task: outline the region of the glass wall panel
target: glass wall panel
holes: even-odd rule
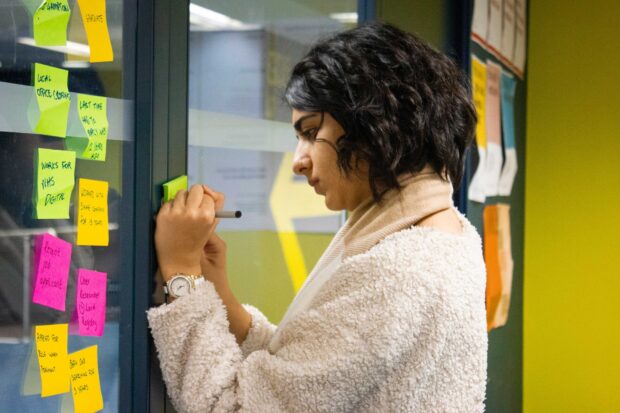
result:
[[[135,2],[118,0],[95,2],[23,0],[3,0],[0,4],[0,365],[0,411],[43,412],[73,411],[73,402],[85,396],[91,402],[96,401],[96,382],[80,383],[80,370],[91,361],[98,367],[103,405],[106,412],[119,411],[119,393],[131,391],[119,387],[121,358],[120,349],[128,343],[119,326],[130,310],[133,236],[134,84],[133,56],[126,57],[127,45],[133,45],[135,33],[124,28],[136,26],[129,19],[135,16]],[[75,366],[62,356],[64,352],[72,353],[95,345],[98,361],[82,355]],[[81,179],[101,181],[106,188],[91,190]],[[105,274],[105,285],[96,284],[93,274],[79,270],[90,270]],[[40,330],[35,338],[35,327],[54,326],[55,331]],[[43,150],[54,150],[52,158],[45,163]],[[90,379],[95,373],[91,366],[84,374]],[[78,93],[107,98],[103,102]],[[63,332],[68,332],[67,344],[63,345]],[[60,385],[59,389],[49,389],[48,383]],[[96,3],[106,7],[97,10]],[[80,5],[91,7],[80,11]]]
[[[205,183],[226,194],[226,208],[243,211],[242,219],[221,221],[218,232],[227,241],[229,254],[228,267],[231,285],[240,300],[257,305],[274,323],[279,321],[294,295],[342,222],[342,215],[328,210],[304,180],[292,174],[292,155],[296,142],[290,119],[290,111],[282,101],[282,95],[293,66],[319,38],[355,26],[357,22],[357,0],[263,0],[250,2],[239,0],[195,0],[190,5],[189,131],[188,169],[190,183]]]

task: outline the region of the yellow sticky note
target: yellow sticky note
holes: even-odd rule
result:
[[[44,0],[33,15],[33,28],[35,43],[39,46],[62,46],[66,45],[67,33],[67,26],[71,12],[67,0]]]
[[[476,142],[479,148],[486,148],[487,139],[485,113],[486,101],[487,77],[487,72],[485,63],[472,56],[471,65],[472,63],[472,75],[473,97],[474,105],[477,113],[476,136]]]
[[[65,393],[69,391],[69,366],[67,350],[68,342],[68,324],[57,324],[53,325],[40,325],[35,327],[35,336],[38,360],[42,387],[41,396],[44,397]]]
[[[80,178],[78,183],[77,222],[77,245],[104,246],[108,246],[109,242],[108,209],[107,198],[108,200],[108,182],[104,181],[90,180]]]
[[[104,406],[101,390],[98,366],[98,347],[95,345],[69,354],[68,371],[69,369],[74,405],[74,413],[86,412],[90,413],[102,410]]]
[[[37,154],[37,167],[36,184],[34,193],[37,219],[65,219],[69,218],[69,207],[74,186],[75,166],[75,153],[71,151],[56,150],[39,148]]]
[[[43,64],[35,63],[34,72],[34,88],[40,112],[40,117],[35,128],[35,132],[62,138],[66,137],[66,133],[70,104],[71,100],[68,88],[68,71]]]
[[[107,100],[105,97],[81,94],[78,94],[78,111],[79,117],[88,138],[88,145],[82,154],[82,158],[92,160],[105,161],[106,153],[106,147],[109,127],[106,110],[107,110]]]
[[[164,202],[167,202],[173,200],[177,193],[181,190],[187,190],[188,186],[188,177],[185,175],[183,175],[163,184],[163,198]]]
[[[90,48],[90,62],[106,62],[113,61],[113,52],[108,29],[106,11],[106,5],[105,0],[78,0],[79,7],[86,32]]]

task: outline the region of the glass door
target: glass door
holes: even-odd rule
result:
[[[131,389],[125,378],[131,368],[131,349],[134,251],[134,177],[135,121],[134,116],[136,3],[132,1],[5,0],[0,3],[0,220],[0,399],[0,411],[45,412],[73,411],[74,405],[109,412],[128,411]]]

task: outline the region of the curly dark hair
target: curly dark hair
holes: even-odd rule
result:
[[[290,107],[302,111],[328,113],[344,128],[345,134],[336,143],[339,167],[346,175],[353,170],[352,159],[368,163],[371,190],[375,201],[380,202],[385,192],[393,188],[401,189],[397,178],[402,174],[420,172],[428,163],[444,180],[450,180],[455,187],[459,185],[463,174],[466,151],[474,138],[476,117],[466,78],[454,62],[419,38],[387,23],[373,22],[332,36],[316,44],[294,68],[283,97]]]

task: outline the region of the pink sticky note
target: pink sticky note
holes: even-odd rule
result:
[[[36,238],[37,244],[35,248],[35,276],[32,301],[35,303],[56,309],[61,311],[65,311],[66,292],[71,258],[72,246],[70,243],[55,237],[49,234],[44,234]]]
[[[106,273],[83,269],[79,269],[78,274],[78,282],[76,306],[78,315],[79,335],[86,336],[101,336],[104,330],[106,309],[106,297],[107,275]]]

